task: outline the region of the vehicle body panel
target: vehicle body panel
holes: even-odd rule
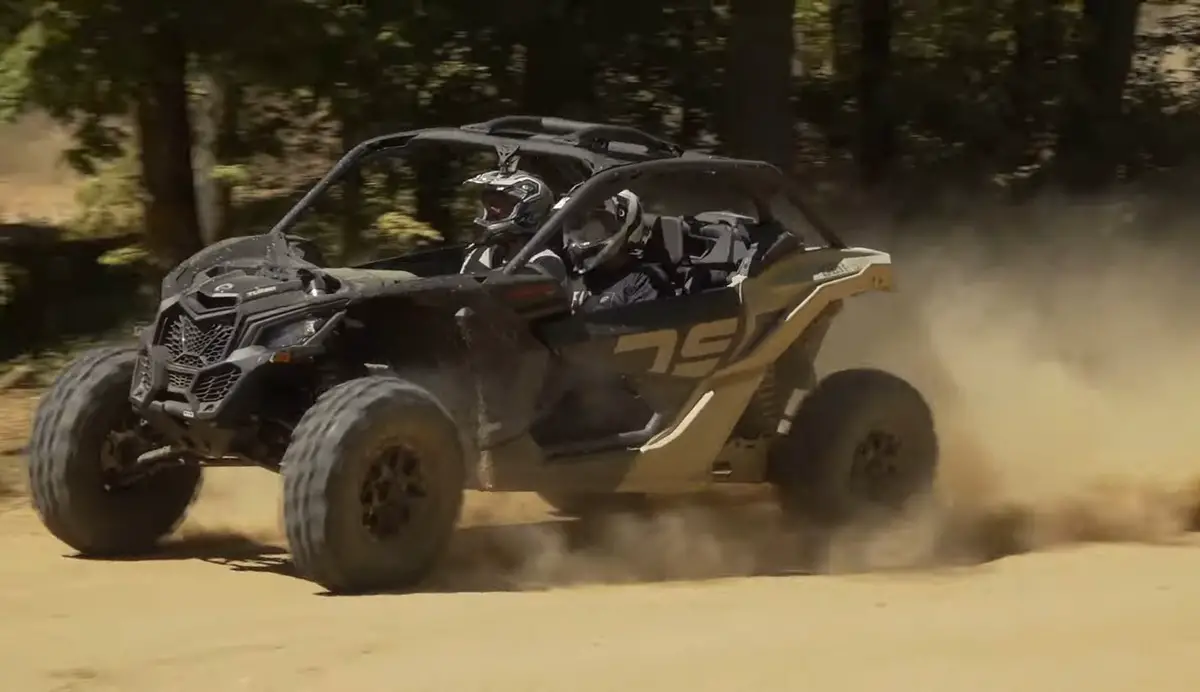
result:
[[[712,468],[724,456],[736,456],[738,443],[729,441],[734,427],[771,366],[794,344],[802,343],[805,331],[817,325],[824,311],[846,299],[866,291],[890,290],[892,279],[891,259],[888,254],[863,248],[841,250],[817,250],[793,254],[756,279],[738,284],[742,323],[732,355],[696,383],[663,430],[640,446],[579,456],[557,463],[543,459],[538,464],[559,467],[543,474],[526,463],[510,460],[513,476],[506,478],[497,471],[495,484],[508,488],[550,484],[560,487],[593,488],[600,484],[613,491],[668,493],[693,492],[717,483]],[[763,482],[761,464],[758,476],[743,473],[739,482]]]
[[[353,148],[266,234],[223,241],[192,256],[164,278],[158,320],[143,333],[143,350],[130,399],[156,425],[208,455],[222,455],[254,426],[263,424],[278,393],[301,406],[322,391],[324,379],[387,371],[432,390],[463,428],[464,448],[472,450],[471,487],[496,490],[558,487],[594,490],[686,492],[720,482],[715,465],[733,465],[724,478],[747,482],[763,481],[762,453],[734,433],[748,405],[787,368],[798,388],[811,379],[812,360],[832,314],[848,296],[892,287],[891,260],[885,252],[847,246],[813,214],[781,171],[770,164],[688,152],[634,129],[521,116],[454,128],[433,128],[378,137]],[[586,170],[585,179],[501,270],[475,276],[458,274],[467,247],[447,246],[347,267],[328,267],[317,247],[287,233],[314,200],[363,159],[399,153],[415,143],[494,148],[502,163],[526,153],[556,157]],[[572,314],[568,292],[553,278],[525,271],[528,259],[554,243],[565,222],[633,182],[677,187],[695,176],[718,181],[745,199],[755,214],[744,219],[715,210],[714,218],[743,224],[748,249],[727,286],[589,314]],[[612,434],[551,441],[556,411],[577,372],[621,384],[647,410],[643,421]],[[312,333],[296,344],[280,346],[271,339],[300,323]],[[223,375],[219,396],[196,385]],[[805,245],[806,233],[826,244]]]

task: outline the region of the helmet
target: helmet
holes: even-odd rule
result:
[[[533,233],[548,216],[553,203],[553,193],[547,184],[538,177],[521,171],[509,172],[496,170],[484,172],[465,181],[465,185],[480,187],[479,198],[479,212],[473,223],[485,229],[480,244],[494,243],[508,236]]]
[[[584,213],[583,217],[564,227],[563,238],[565,249],[576,269],[582,273],[591,271],[603,265],[612,259],[644,244],[648,235],[644,222],[642,207],[637,195],[626,189],[606,200],[597,208]],[[560,208],[569,200],[569,195],[555,204],[555,209]]]

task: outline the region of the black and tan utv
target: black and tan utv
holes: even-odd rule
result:
[[[33,424],[29,471],[34,504],[51,533],[84,555],[113,556],[149,551],[180,522],[197,492],[205,466],[257,465],[282,474],[286,533],[297,572],[336,593],[413,586],[435,566],[458,520],[464,491],[535,491],[565,514],[580,514],[636,504],[643,499],[748,484],[772,484],[787,516],[827,525],[899,507],[931,487],[938,457],[933,415],[921,394],[897,376],[873,369],[844,370],[817,377],[813,363],[830,323],[848,297],[892,288],[892,258],[882,251],[847,246],[814,215],[786,177],[767,163],[690,152],[633,128],[517,115],[477,124],[410,131],[371,139],[353,149],[269,232],[213,244],[178,266],[164,279],[157,317],[134,344],[89,351],[67,367],[44,396]],[[477,276],[458,273],[465,248],[452,245],[348,268],[326,266],[318,247],[289,232],[313,202],[364,160],[407,154],[423,145],[494,151],[503,166],[536,159],[573,195],[501,269]],[[549,276],[522,270],[541,249],[561,250],[562,226],[625,187],[641,194],[653,233],[645,252],[669,270],[678,294],[661,300],[589,313],[572,312],[569,291]]]

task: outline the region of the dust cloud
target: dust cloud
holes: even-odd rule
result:
[[[1194,395],[1200,378],[1192,353],[1200,327],[1200,288],[1193,282],[1195,247],[1187,240],[1167,241],[1127,222],[1134,214],[1126,205],[1124,224],[1106,223],[1114,208],[1045,210],[1025,221],[1034,240],[1006,244],[970,231],[937,247],[901,247],[895,251],[903,294],[871,297],[849,308],[823,352],[826,368],[868,363],[887,367],[916,381],[935,405],[944,447],[941,484],[936,508],[922,520],[933,524],[933,551],[916,557],[926,561],[950,559],[979,560],[1080,541],[1171,542],[1196,527],[1200,469]],[[867,538],[888,544],[887,531]]]
[[[479,590],[548,588],[582,584],[704,579],[799,572],[849,572],[975,564],[1018,553],[1087,541],[1171,542],[1198,527],[1200,426],[1195,425],[1195,394],[1200,388],[1194,346],[1200,333],[1200,287],[1193,283],[1191,249],[1181,244],[1142,241],[1124,232],[1095,233],[1090,224],[1062,212],[1040,216],[1044,239],[1006,248],[973,231],[934,245],[899,240],[893,248],[901,292],[852,300],[829,336],[818,364],[822,372],[859,365],[883,366],[911,379],[928,395],[938,416],[944,464],[936,495],[915,504],[910,515],[889,526],[853,526],[833,536],[783,529],[770,501],[695,504],[586,523],[556,520],[534,495],[470,495],[463,525],[433,585],[438,588]],[[231,530],[245,518],[229,504],[248,490],[242,485],[205,498],[187,536]],[[266,514],[279,508],[274,480],[264,473],[264,489],[254,492],[258,526],[274,528],[273,544],[282,545],[277,521]]]

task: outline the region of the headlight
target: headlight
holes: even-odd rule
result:
[[[281,325],[268,329],[261,340],[261,345],[275,349],[286,348],[303,344],[319,331],[326,319],[311,318]]]

